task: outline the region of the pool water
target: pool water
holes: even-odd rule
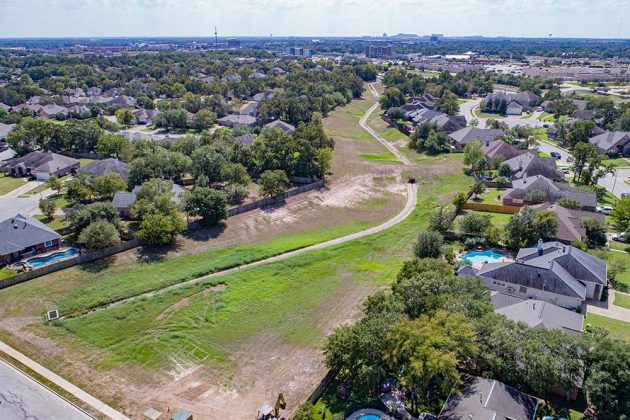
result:
[[[67,250],[62,252],[56,252],[43,257],[37,257],[31,258],[26,261],[29,265],[33,267],[37,267],[42,266],[61,259],[73,256],[78,252],[73,248]]]
[[[461,259],[469,261],[472,265],[478,265],[482,264],[486,262],[499,262],[506,257],[502,254],[493,250],[485,250],[483,251],[470,251],[462,255]]]
[[[372,414],[369,414],[361,416],[358,420],[381,420],[381,417],[377,415]]]

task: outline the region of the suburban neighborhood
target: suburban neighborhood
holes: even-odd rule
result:
[[[23,38],[8,19],[0,18],[0,202],[0,419],[230,419],[357,420],[420,419],[610,420],[630,418],[630,43],[618,33],[614,38],[541,35],[516,36],[492,17],[467,8],[469,15],[498,23],[474,36],[446,33],[346,36],[331,34],[303,37],[294,25],[322,24],[333,8],[355,34],[364,12],[353,5],[291,4],[275,15],[285,25],[268,35],[223,35],[212,19],[211,34],[183,36],[173,1],[154,8],[135,2],[121,6],[141,29],[156,15],[173,36],[125,36],[121,20],[112,23],[113,37],[90,32],[91,36],[41,36],[36,24]],[[98,10],[121,17],[117,7],[67,1],[67,10],[47,5],[51,22]],[[274,0],[255,12],[239,5],[213,6],[213,14],[236,8],[246,23],[279,7]],[[190,22],[210,12],[202,2],[190,7]],[[560,19],[566,11],[550,4],[548,12]],[[452,12],[467,26],[462,4]],[[9,3],[7,10],[17,18],[25,13]],[[419,12],[417,3],[408,2],[409,16]],[[412,30],[404,18],[394,27]],[[401,4],[386,7],[402,16]],[[621,3],[613,19],[629,9]],[[596,17],[604,6],[589,5]]]

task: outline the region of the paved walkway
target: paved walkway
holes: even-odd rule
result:
[[[99,311],[138,299],[151,297],[164,292],[185,286],[199,283],[207,280],[213,278],[256,266],[282,260],[304,253],[314,250],[327,248],[383,231],[399,223],[408,217],[413,211],[417,202],[417,184],[407,184],[407,201],[405,206],[401,212],[391,219],[377,226],[355,233],[298,249],[236,267],[216,272],[208,275],[193,279],[164,288],[128,298],[95,308],[89,312]]]
[[[29,368],[53,383],[71,394],[91,407],[97,410],[109,418],[116,420],[129,420],[129,418],[108,405],[101,401],[49,370],[6,344],[0,341],[0,350]]]
[[[608,298],[607,302],[601,302],[601,305],[594,305],[589,302],[587,312],[623,321],[630,323],[630,309],[629,309],[614,305],[615,295],[615,290],[609,287],[608,292]]]
[[[394,146],[375,132],[374,130],[367,125],[367,120],[374,110],[380,106],[378,100],[363,116],[359,121],[359,125],[375,138],[378,141],[382,144],[392,153],[405,165],[412,165],[412,162],[406,157]],[[368,85],[373,97],[378,98],[379,94],[371,83]]]

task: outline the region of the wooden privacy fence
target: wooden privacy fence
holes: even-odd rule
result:
[[[520,212],[520,207],[499,205],[487,204],[483,203],[479,203],[465,202],[461,209],[467,210],[484,211],[497,213],[510,214],[514,214]]]
[[[30,271],[24,272],[8,278],[0,279],[0,289],[5,288],[44,275],[76,265],[85,263],[100,259],[140,246],[142,241],[136,238],[118,245],[101,250],[89,252],[72,258],[47,265]]]

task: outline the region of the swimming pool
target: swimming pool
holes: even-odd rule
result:
[[[460,259],[469,261],[472,265],[479,265],[488,262],[499,262],[506,258],[503,254],[493,250],[489,249],[490,250],[478,251],[470,251],[462,255]]]
[[[37,257],[31,258],[26,261],[27,264],[33,267],[39,267],[61,259],[70,257],[76,255],[77,253],[76,249],[71,248],[61,252],[57,252],[41,257]]]
[[[381,417],[377,415],[371,414],[367,414],[362,416],[357,420],[381,420]]]

